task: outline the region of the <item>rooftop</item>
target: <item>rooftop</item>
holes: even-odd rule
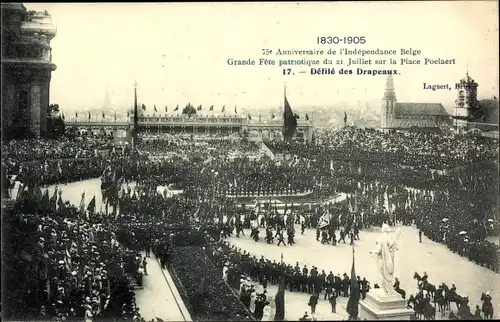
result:
[[[439,116],[448,116],[449,114],[441,103],[401,103],[397,102],[394,110],[394,114],[405,115],[418,115]]]

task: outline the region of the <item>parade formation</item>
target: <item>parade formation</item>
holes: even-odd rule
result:
[[[115,146],[110,140],[90,136],[66,137],[53,141],[41,140],[10,141],[3,146],[4,197],[15,198],[15,205],[3,221],[9,232],[4,251],[11,255],[4,274],[9,296],[4,303],[5,315],[15,317],[44,316],[57,318],[142,317],[134,299],[134,287],[148,279],[146,257],[158,257],[158,265],[170,271],[183,288],[181,295],[194,319],[272,319],[285,308],[278,295],[270,294],[269,287],[280,284],[278,292],[309,293],[309,315],[314,319],[316,306],[323,298],[337,313],[336,302],[351,298],[354,284],[359,285],[360,301],[376,288],[401,295],[418,318],[436,318],[436,312],[449,318],[492,318],[492,297],[487,289],[480,299],[461,294],[460,281],[451,286],[415,272],[417,292],[409,285],[401,285],[398,277],[414,274],[394,269],[394,259],[390,259],[396,246],[385,237],[377,241],[378,250],[374,250],[380,278],[371,280],[358,274],[353,281],[350,274],[315,265],[311,267],[293,262],[271,260],[232,245],[232,240],[249,238],[263,247],[295,248],[308,247],[302,241],[305,235],[314,235],[316,242],[336,248],[348,245],[355,249],[367,230],[381,227],[384,232],[408,226],[437,243],[443,243],[452,251],[475,263],[498,273],[500,247],[487,239],[497,233],[498,220],[493,213],[498,205],[492,189],[497,189],[494,157],[499,151],[494,140],[470,135],[413,134],[414,138],[408,140],[408,134],[395,132],[390,135],[376,131],[346,127],[336,132],[317,132],[317,143],[264,142],[273,153],[287,155],[282,159],[273,159],[262,153],[258,144],[237,140],[194,137],[149,137],[145,133],[135,146]],[[101,177],[101,191],[83,191],[79,203],[71,204],[65,197],[65,185]],[[102,205],[97,205],[95,194],[101,194]],[[481,303],[476,312],[468,303]],[[56,186],[49,195],[48,185]],[[19,269],[25,272],[20,280]]]
[[[146,322],[180,321],[497,320],[500,307],[500,245],[498,101],[491,75],[495,62],[486,56],[495,28],[486,29],[487,3],[461,8],[485,23],[465,22],[457,7],[443,7],[435,12],[451,12],[444,21],[421,4],[405,12],[406,5],[379,9],[359,19],[331,20],[331,11],[340,16],[359,15],[360,10],[346,11],[343,5],[332,11],[295,2],[283,16],[276,3],[264,11],[265,4],[179,6],[165,4],[84,6],[51,4],[55,20],[48,11],[28,10],[22,3],[2,3],[2,204],[2,281],[1,318],[6,321],[123,321]],[[426,46],[409,46],[411,21],[421,29],[424,15],[428,30],[439,30]],[[405,23],[393,29],[379,23],[398,15]],[[97,108],[95,94],[105,87],[104,104]],[[431,93],[420,102],[404,102],[424,94]],[[478,83],[469,76],[469,68],[478,74]],[[337,35],[321,35],[327,30],[337,30]],[[448,79],[466,74],[458,83]],[[357,29],[354,37],[341,32]],[[59,65],[52,62],[52,45]],[[376,97],[379,106],[370,108]]]

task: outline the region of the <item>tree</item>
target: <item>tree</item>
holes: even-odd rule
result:
[[[56,138],[61,136],[65,134],[65,124],[58,104],[49,104],[47,112],[47,136],[51,138]]]

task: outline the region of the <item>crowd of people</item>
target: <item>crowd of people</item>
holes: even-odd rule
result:
[[[440,169],[460,166],[466,163],[471,163],[486,160],[498,160],[498,139],[489,138],[476,135],[457,135],[453,133],[440,133],[409,131],[396,131],[384,132],[373,129],[366,129],[346,127],[338,131],[325,131],[316,134],[315,155],[322,154],[330,158],[342,157],[345,161],[360,158],[369,159],[375,161],[391,161],[395,163],[420,166],[424,165],[431,169]],[[300,144],[293,144],[292,148],[298,153],[305,153]],[[279,143],[274,143],[270,145],[279,150],[283,145]],[[287,144],[285,150],[289,149]]]
[[[281,158],[270,157],[259,146],[236,137],[224,139],[165,135],[156,137],[144,136],[134,149],[116,147],[110,141],[91,137],[54,140],[12,141],[4,145],[3,168],[4,196],[10,196],[14,180],[21,183],[16,206],[7,222],[11,233],[7,249],[13,262],[6,271],[7,281],[13,282],[18,276],[15,266],[25,265],[25,277],[20,280],[22,287],[14,289],[5,305],[13,309],[6,313],[59,317],[139,317],[129,280],[131,275],[139,279],[145,268],[137,254],[141,251],[154,252],[163,267],[170,267],[175,246],[210,245],[208,256],[223,273],[221,278],[237,291],[241,301],[256,319],[265,319],[272,314],[272,299],[265,293],[266,283],[277,284],[281,275],[286,275],[286,289],[329,299],[349,295],[349,276],[318,269],[273,262],[241,252],[224,244],[224,238],[233,234],[240,235],[248,228],[258,243],[261,228],[266,242],[293,245],[294,224],[301,223],[302,229],[315,228],[326,218],[329,223],[317,229],[317,240],[325,244],[343,240],[353,243],[362,229],[383,223],[415,225],[432,240],[446,244],[450,250],[498,272],[500,248],[485,238],[497,232],[498,193],[497,142],[477,136],[458,136],[421,133],[385,133],[372,130],[347,128],[337,132],[317,134],[314,144],[267,142],[268,147]],[[84,211],[61,201],[62,197],[56,193],[51,199],[43,197],[39,187],[43,185],[72,182],[101,176],[103,180],[104,195],[115,209],[114,216],[97,215],[94,211]],[[288,211],[280,212],[270,203],[257,207],[238,204],[237,197],[307,194],[319,202],[309,206],[287,205]],[[347,194],[346,200],[336,204],[320,202],[334,192]],[[369,281],[359,278],[362,294],[369,291]],[[262,286],[262,290],[251,287],[248,278]],[[161,194],[156,193],[159,185],[165,187]],[[125,186],[135,180],[136,188]],[[173,193],[172,188],[181,189],[182,193]]]
[[[4,224],[9,232],[9,238],[3,255],[10,259],[6,268],[4,278],[9,288],[6,293],[4,310],[5,316],[44,317],[54,317],[59,319],[96,318],[107,318],[111,317],[132,318],[138,316],[134,293],[126,276],[136,273],[124,264],[130,253],[117,242],[110,217],[101,216],[89,211],[82,211],[68,203],[61,202],[62,194],[54,193],[54,197],[49,202],[43,198],[41,192],[22,190],[12,213],[4,218]]]

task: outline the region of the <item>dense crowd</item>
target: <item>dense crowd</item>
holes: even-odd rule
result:
[[[224,238],[250,228],[255,242],[260,240],[259,231],[269,244],[288,236],[287,244],[293,245],[294,223],[301,223],[302,229],[316,228],[326,212],[329,224],[317,230],[317,241],[334,242],[337,229],[353,239],[360,230],[380,223],[415,225],[433,241],[445,243],[449,249],[487,268],[498,271],[500,248],[485,238],[497,232],[498,194],[498,164],[490,161],[499,157],[495,140],[472,136],[439,135],[423,133],[385,133],[372,130],[345,129],[338,132],[318,135],[314,144],[268,142],[269,149],[285,156],[278,158],[270,157],[256,145],[236,137],[225,139],[164,135],[155,137],[147,136],[133,149],[116,147],[107,141],[90,137],[52,141],[12,141],[4,146],[7,152],[3,157],[4,195],[12,193],[12,182],[16,180],[22,183],[16,206],[7,222],[12,237],[6,248],[14,263],[6,271],[6,280],[13,284],[19,274],[15,268],[25,264],[23,277],[5,304],[12,309],[6,313],[60,317],[139,317],[129,279],[143,269],[137,254],[141,251],[153,252],[164,267],[169,267],[186,289],[185,299],[196,313],[197,319],[262,319],[270,314],[271,298],[262,291],[258,292],[240,277],[248,277],[265,287],[266,283],[277,284],[280,275],[285,274],[287,288],[292,291],[348,297],[349,276],[336,273],[278,263],[256,258],[231,248],[223,243]],[[62,203],[57,193],[50,199],[40,192],[41,185],[71,182],[101,176],[103,180],[104,195],[119,212],[119,216],[103,216]],[[305,194],[318,200],[318,204],[306,206],[287,205],[289,211],[280,214],[269,202],[257,207],[238,204],[233,197],[280,195]],[[335,204],[324,201],[334,192],[348,194],[345,201]],[[190,271],[182,267],[196,264],[202,254],[205,269]],[[361,278],[362,292],[368,292],[370,284]],[[228,293],[228,286],[237,291],[239,300]],[[131,181],[138,183],[135,189],[124,186]],[[214,312],[228,312],[203,315],[208,308]],[[161,194],[156,193],[158,185],[164,187]],[[173,188],[182,190],[181,194],[174,193]]]
[[[89,158],[97,156],[101,150],[108,150],[112,149],[112,143],[105,137],[89,137],[65,138],[60,138],[56,140],[33,139],[27,140],[13,140],[2,144],[2,149],[3,159],[12,161],[17,163],[21,163],[29,161],[42,161],[58,159],[62,159]]]
[[[134,293],[126,275],[136,273],[127,269],[124,264],[129,253],[118,243],[109,218],[101,216],[89,211],[83,212],[75,207],[60,201],[61,195],[56,193],[49,201],[36,191],[23,191],[17,200],[15,208],[4,220],[4,224],[10,232],[3,255],[8,257],[11,265],[5,265],[5,285],[11,285],[4,299],[5,317],[55,317],[59,319],[104,318],[131,318],[137,315]]]
[[[460,166],[466,163],[471,163],[486,160],[498,160],[498,139],[489,138],[476,135],[458,135],[451,133],[442,133],[399,131],[384,132],[373,129],[344,128],[336,132],[328,131],[316,134],[315,154],[326,154],[332,158],[339,155],[345,160],[350,160],[358,158],[363,158],[373,160],[383,160],[406,165],[424,165],[432,169],[440,169]],[[302,144],[296,143],[290,147],[298,153],[303,153]],[[282,150],[284,146],[278,142],[270,145],[278,150]],[[287,144],[286,150],[290,149]]]

